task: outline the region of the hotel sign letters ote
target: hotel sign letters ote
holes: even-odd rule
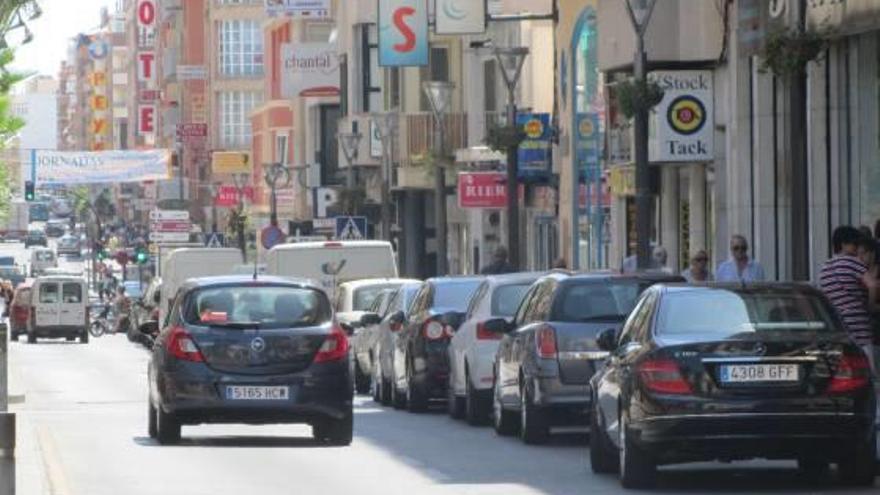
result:
[[[155,35],[157,16],[157,9],[156,0],[138,0],[136,14],[138,33],[138,44],[139,48],[136,57],[138,95],[149,95],[150,91],[156,89],[156,54],[153,48],[155,40]],[[143,136],[153,134],[155,130],[156,106],[154,102],[141,100],[137,108],[137,128],[139,135]]]

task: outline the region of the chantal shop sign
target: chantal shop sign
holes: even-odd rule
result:
[[[711,71],[657,71],[650,74],[650,79],[658,83],[664,91],[663,101],[653,110],[653,130],[650,151],[650,162],[699,162],[712,161],[714,157],[714,143],[713,80]]]
[[[282,60],[283,66],[282,79],[283,97],[288,98],[322,96],[338,96],[340,91],[340,77],[338,56],[335,43],[290,43],[282,45]]]

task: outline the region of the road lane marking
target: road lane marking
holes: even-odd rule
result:
[[[40,454],[43,461],[44,471],[47,477],[48,487],[50,495],[71,495],[73,494],[64,472],[61,460],[55,440],[47,426],[43,425],[37,427],[37,435]]]

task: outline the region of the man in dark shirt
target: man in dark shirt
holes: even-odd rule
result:
[[[493,275],[511,273],[515,271],[513,267],[508,262],[508,252],[506,248],[500,245],[495,251],[493,258],[493,262],[482,269],[481,274],[486,275]]]

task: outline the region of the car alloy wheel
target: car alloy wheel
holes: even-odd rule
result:
[[[461,399],[456,396],[454,386],[454,379],[451,372],[449,373],[447,381],[447,407],[449,416],[453,419],[462,419],[464,416],[464,405]]]
[[[537,445],[546,443],[549,438],[549,428],[547,424],[546,415],[544,411],[534,403],[533,394],[529,386],[526,383],[522,388],[520,395],[521,399],[520,418],[521,422],[520,429],[520,436],[522,441],[527,444]]]
[[[157,421],[158,423],[157,411],[150,400],[148,398],[148,433],[150,438],[156,439],[158,435],[158,428]]]
[[[619,471],[619,454],[614,446],[610,441],[605,430],[600,424],[598,415],[601,414],[597,406],[593,406],[590,412],[590,429],[589,433],[590,467],[593,473],[598,474],[604,474],[615,473]]]
[[[488,417],[488,413],[483,394],[479,396],[472,382],[468,371],[465,376],[466,391],[465,400],[465,419],[468,424],[472,426],[479,426],[484,425]]]
[[[497,435],[506,436],[512,435],[516,432],[517,424],[515,415],[505,410],[501,398],[501,390],[496,377],[493,389],[493,425]],[[499,376],[496,372],[495,377]]]

